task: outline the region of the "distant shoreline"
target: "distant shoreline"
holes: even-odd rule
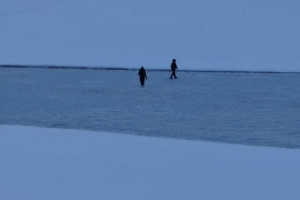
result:
[[[128,71],[135,71],[139,70],[138,68],[134,68],[116,67],[96,67],[76,66],[69,66],[49,65],[0,65],[0,68],[28,68],[49,69],[56,69],[77,70],[101,70]],[[300,72],[287,72],[267,71],[250,71],[244,70],[246,71],[238,70],[201,70],[188,69],[184,70],[177,70],[180,72],[193,72],[214,73],[253,73],[274,74],[300,74]],[[147,69],[147,71],[153,71],[162,72],[171,71],[168,69]]]

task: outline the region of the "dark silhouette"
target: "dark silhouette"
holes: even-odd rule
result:
[[[172,79],[173,75],[176,79],[177,77],[175,73],[176,69],[178,69],[176,62],[176,58],[175,60],[174,58],[171,64],[171,67],[172,73],[170,77],[170,79]]]
[[[147,77],[145,69],[142,67],[144,66],[142,66],[139,71],[138,75],[140,76],[140,80],[141,86],[144,86],[145,78],[147,81]]]

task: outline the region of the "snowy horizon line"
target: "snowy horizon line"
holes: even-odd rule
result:
[[[112,70],[118,71],[116,70],[131,71],[136,71],[140,69],[141,68],[137,68],[131,67],[133,68],[127,67],[118,67],[90,66],[76,66],[56,65],[20,65],[6,64],[2,64],[1,63],[0,68],[27,68],[48,69],[65,69],[70,70],[74,69],[79,70]],[[296,72],[288,71],[286,72],[282,71],[256,70],[250,71],[252,70],[224,70],[210,69],[212,70],[204,69],[179,69],[176,71],[183,72],[197,72],[218,73],[258,73],[279,74],[300,74],[300,72]],[[145,71],[152,71],[163,72],[170,71],[170,69],[156,68],[150,68]]]

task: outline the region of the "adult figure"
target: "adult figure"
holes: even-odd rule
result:
[[[171,64],[171,67],[172,73],[170,77],[170,79],[172,79],[173,75],[176,79],[177,77],[175,73],[176,69],[178,69],[176,62],[176,58],[175,60],[174,58]]]
[[[144,86],[145,80],[146,79],[147,81],[147,77],[146,72],[143,66],[142,66],[139,71],[138,75],[140,76],[140,80],[141,86]]]

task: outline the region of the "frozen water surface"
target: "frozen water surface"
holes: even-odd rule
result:
[[[0,68],[0,124],[23,125],[108,131],[151,136],[214,141],[252,145],[294,148],[300,148],[300,75],[295,73],[247,73],[195,72],[178,72],[178,80],[169,80],[170,72],[152,71],[147,72],[148,78],[144,88],[140,87],[137,71],[96,70],[17,68]]]

